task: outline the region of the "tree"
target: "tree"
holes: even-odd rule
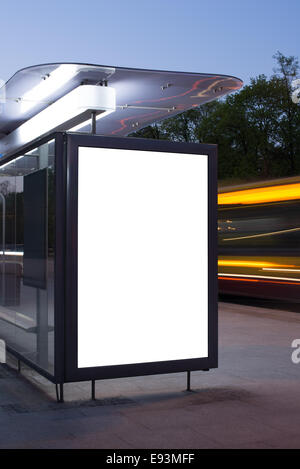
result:
[[[224,99],[205,104],[198,108],[186,112],[149,127],[134,134],[134,136],[164,139],[180,142],[201,142],[218,144],[219,160],[219,179],[259,179],[296,175],[300,170],[300,106],[291,101],[291,83],[299,72],[299,62],[294,56],[286,57],[278,51],[274,57],[277,66],[274,70],[274,75],[268,78],[264,74],[250,80],[250,84],[246,86],[239,92],[228,96]]]
[[[138,138],[161,139],[164,139],[164,134],[162,130],[161,129],[161,124],[154,124],[146,127],[136,132],[131,134],[130,136]]]
[[[281,116],[278,137],[278,142],[289,161],[289,174],[294,175],[300,168],[300,111],[299,106],[292,101],[291,97],[292,89],[291,82],[296,78],[299,71],[299,62],[294,56],[286,57],[278,51],[273,57],[277,61],[277,66],[274,70],[274,75],[272,79],[275,80],[280,91],[279,96],[279,105],[281,112]]]

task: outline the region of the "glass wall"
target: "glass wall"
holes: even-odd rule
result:
[[[53,374],[54,370],[54,261],[55,205],[54,174],[55,168],[54,139],[0,167],[0,338],[5,340],[7,345],[43,369]]]

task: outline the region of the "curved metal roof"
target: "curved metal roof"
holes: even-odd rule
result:
[[[207,74],[149,70],[105,66],[85,64],[63,63],[54,63],[28,67],[17,72],[5,85],[0,91],[0,139],[14,130],[26,121],[69,92],[82,84],[95,84],[114,87],[116,91],[116,111],[97,122],[97,133],[104,135],[124,136],[150,124],[172,116],[240,89],[244,83],[239,79],[234,77],[217,74]],[[56,82],[56,86],[52,86],[51,78],[55,76],[60,78]],[[43,87],[43,93],[40,92]]]

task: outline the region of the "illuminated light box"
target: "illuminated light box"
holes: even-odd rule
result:
[[[66,381],[72,381],[207,369],[217,366],[216,209],[216,147],[211,145],[184,144],[136,139],[119,139],[82,135],[69,135],[67,166],[68,179],[67,226],[67,291],[66,322],[67,326],[66,369]]]
[[[80,147],[79,151],[78,172],[78,368],[134,363],[138,363],[204,357],[208,357],[207,274],[208,256],[207,245],[207,155],[197,155]],[[100,329],[111,331],[99,340]]]

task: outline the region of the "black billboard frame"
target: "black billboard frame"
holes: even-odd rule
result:
[[[217,146],[193,143],[181,143],[148,139],[111,137],[82,134],[75,134],[67,133],[67,165],[66,234],[66,292],[72,292],[72,295],[66,294],[65,313],[65,322],[68,326],[65,331],[65,365],[64,382],[90,381],[128,377],[207,370],[218,367],[218,308],[217,263]],[[201,358],[156,362],[83,368],[78,368],[77,363],[78,352],[77,339],[78,335],[77,322],[77,266],[78,252],[77,239],[78,221],[77,217],[78,199],[78,151],[79,147],[107,148],[177,153],[207,155],[208,159],[208,351],[208,357]]]

